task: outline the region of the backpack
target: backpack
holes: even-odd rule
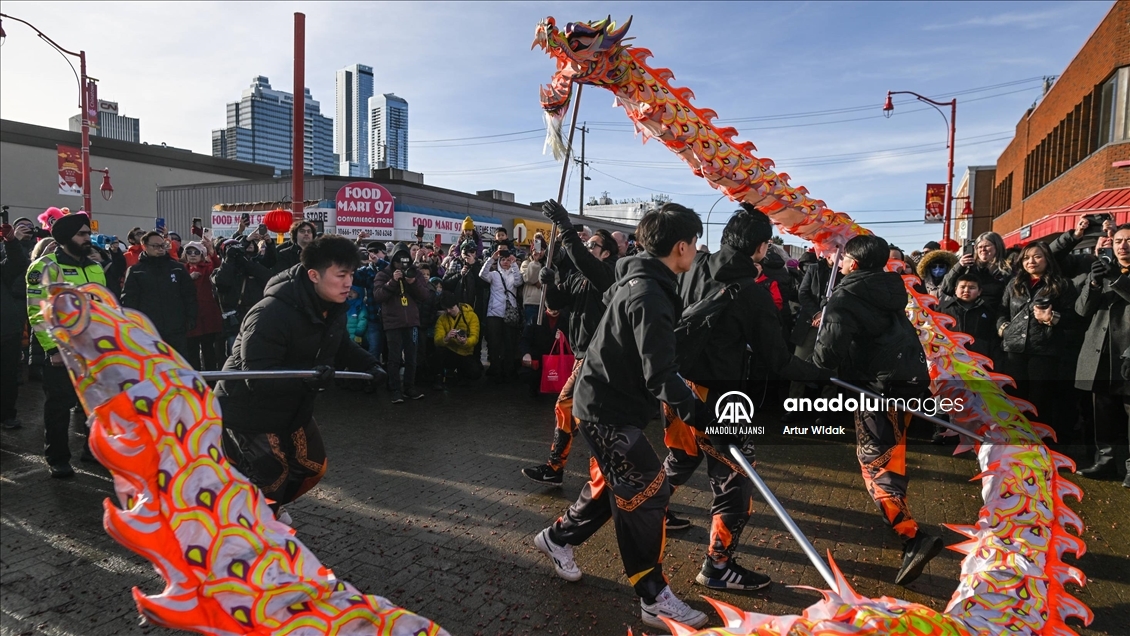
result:
[[[685,377],[694,377],[710,353],[707,345],[714,328],[721,320],[725,311],[743,290],[750,284],[754,284],[752,279],[744,279],[729,284],[703,296],[700,300],[686,307],[683,311],[675,327],[676,343],[676,360],[680,374]]]

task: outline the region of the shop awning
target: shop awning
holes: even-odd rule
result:
[[[1130,187],[1103,190],[1070,205],[1053,214],[1044,217],[1002,237],[1007,248],[1071,230],[1081,216],[1096,214],[1112,214],[1117,225],[1130,222]]]

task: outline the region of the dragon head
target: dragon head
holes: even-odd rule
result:
[[[544,110],[553,113],[562,113],[568,107],[572,82],[600,85],[616,84],[623,80],[626,70],[619,55],[625,48],[625,36],[631,23],[631,18],[618,28],[610,17],[590,23],[568,23],[563,30],[558,29],[554,18],[548,17],[537,25],[533,47],[540,45],[544,51],[556,60],[557,70],[551,82],[541,90],[541,100]]]
[[[45,328],[58,345],[64,362],[74,379],[77,394],[87,412],[92,413],[97,407],[133,386],[161,373],[176,369],[189,370],[189,364],[161,339],[151,321],[140,312],[120,307],[116,299],[106,288],[92,283],[79,286],[57,282],[50,284],[50,297],[41,303]]]

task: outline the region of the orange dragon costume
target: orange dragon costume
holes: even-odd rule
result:
[[[1063,589],[1068,580],[1083,586],[1084,573],[1062,561],[1068,551],[1078,557],[1084,553],[1081,519],[1063,503],[1065,494],[1081,498],[1081,489],[1059,476],[1059,468],[1075,469],[1072,460],[1045,447],[1041,438],[1053,434],[1047,426],[1029,421],[1022,412],[1031,412],[1031,404],[1007,398],[1001,387],[1012,379],[986,369],[987,358],[964,349],[970,337],[948,331],[953,319],[933,311],[933,299],[912,289],[917,277],[902,269],[910,299],[906,312],[917,330],[929,363],[934,395],[962,399],[966,410],[952,415],[954,422],[985,437],[990,443],[961,443],[956,451],[975,450],[980,464],[984,506],[975,525],[948,526],[968,539],[950,548],[965,554],[960,583],[944,612],[892,598],[870,599],[856,594],[832,562],[839,585],[799,616],[768,616],[712,601],[726,625],[699,634],[819,635],[844,634],[1075,634],[1064,622],[1071,616],[1090,623],[1092,611]],[[715,111],[693,107],[691,90],[672,86],[672,71],[647,66],[650,51],[624,44],[630,21],[618,27],[610,18],[589,23],[570,23],[560,30],[552,17],[537,25],[535,43],[556,61],[557,71],[540,96],[548,127],[547,144],[560,159],[566,152],[559,132],[575,83],[608,88],[645,140],[653,137],[676,154],[698,175],[735,202],[746,202],[765,212],[780,230],[809,241],[823,254],[834,253],[853,236],[869,232],[844,214],[831,211],[822,201],[809,198],[806,188],[789,186],[787,174],[775,172],[772,160],[757,157],[752,142],[736,143],[736,129],[714,127]],[[674,634],[689,635],[694,630],[670,623]]]
[[[107,289],[95,284],[76,286],[45,280],[51,296],[41,304],[46,330],[58,344],[83,406],[92,414],[91,449],[99,461],[112,473],[118,504],[105,500],[104,526],[113,539],[152,562],[168,585],[161,594],[148,596],[135,587],[132,594],[143,618],[166,627],[217,635],[357,635],[432,636],[448,633],[431,621],[398,607],[381,597],[363,594],[348,583],[338,579],[299,540],[292,529],[276,521],[261,492],[232,467],[222,454],[220,413],[211,389],[183,358],[160,339],[152,323],[137,311],[121,308]]]

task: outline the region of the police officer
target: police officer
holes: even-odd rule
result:
[[[58,244],[54,251],[38,259],[29,266],[26,279],[29,322],[45,352],[48,363],[43,369],[45,445],[45,455],[52,478],[66,479],[74,476],[74,471],[70,464],[68,433],[71,409],[79,404],[77,397],[57,346],[43,328],[43,318],[40,312],[40,302],[47,299],[50,283],[64,282],[76,285],[95,283],[106,286],[106,279],[102,266],[90,258],[93,251],[89,218],[84,212],[63,216],[53,224],[51,231],[52,237]]]

